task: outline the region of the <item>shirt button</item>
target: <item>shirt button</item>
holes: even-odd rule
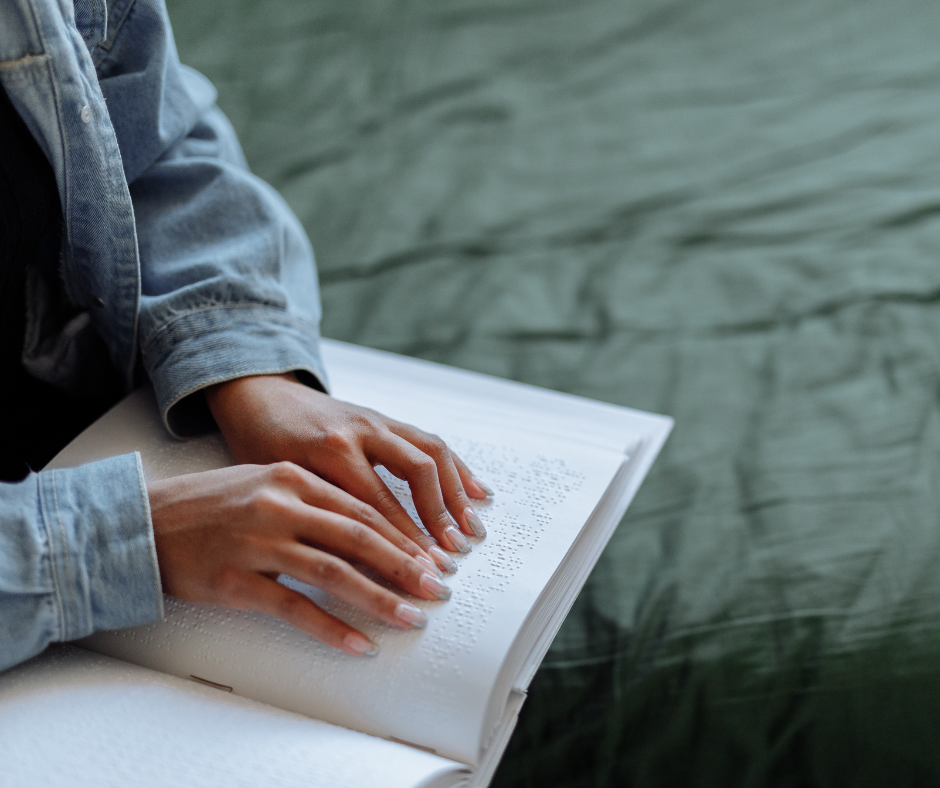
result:
[[[92,119],[92,112],[89,106],[84,106],[80,112],[80,117],[83,123],[88,124]]]
[[[94,296],[92,300],[95,306],[100,308],[105,306],[104,300],[99,296]]]

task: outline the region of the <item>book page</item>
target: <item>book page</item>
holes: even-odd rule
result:
[[[283,580],[371,636],[382,650],[377,658],[365,661],[331,649],[279,620],[259,614],[191,604],[168,598],[166,620],[147,627],[95,635],[88,641],[95,649],[184,677],[192,674],[233,688],[237,693],[363,732],[414,744],[474,766],[490,732],[486,730],[487,705],[501,667],[522,624],[625,459],[625,454],[592,443],[542,435],[530,429],[537,413],[526,413],[526,429],[514,429],[506,418],[495,426],[477,412],[459,407],[424,381],[410,388],[407,380],[371,379],[362,370],[344,375],[343,365],[330,363],[335,395],[371,407],[440,435],[497,494],[477,509],[490,535],[467,556],[457,557],[461,569],[447,581],[455,593],[448,603],[410,600],[427,611],[430,621],[426,630],[405,632],[387,627],[313,589],[290,579]],[[224,465],[231,461],[218,434],[181,444],[168,437],[159,422],[151,394],[142,391],[103,418],[55,459],[59,467],[139,448],[148,478],[158,478]],[[385,479],[414,516],[407,486],[386,474]],[[641,436],[627,434],[618,439],[623,447]]]
[[[404,411],[420,415],[422,406],[435,402],[445,405],[449,417],[499,428],[504,426],[608,449],[615,452],[632,454],[638,440],[657,442],[668,434],[673,421],[667,417],[409,357],[402,356],[331,340],[321,340],[321,353],[331,376],[333,397],[357,402],[363,392],[367,392],[377,410],[390,413],[400,408],[389,403],[400,403]]]
[[[424,752],[326,724],[239,697],[70,646],[55,646],[39,657],[0,675],[0,783],[12,786],[158,788],[183,784],[195,788],[223,788],[276,785],[280,788],[452,788],[467,783],[467,768]]]

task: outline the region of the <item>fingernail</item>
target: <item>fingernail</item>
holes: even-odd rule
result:
[[[344,639],[344,645],[356,654],[362,656],[372,657],[376,656],[379,652],[378,646],[367,638],[356,632],[354,632],[347,635]]]
[[[449,574],[455,573],[458,568],[456,562],[439,547],[435,546],[428,547],[428,552],[431,556],[444,571]]]
[[[489,497],[493,497],[495,494],[493,490],[487,485],[474,476],[473,479],[474,483]]]
[[[426,614],[420,609],[412,605],[405,603],[399,603],[396,609],[396,617],[403,622],[413,628],[422,629],[426,627],[428,620]],[[429,577],[427,574],[422,577]]]
[[[465,536],[456,529],[458,528],[451,526],[445,529],[444,534],[449,540],[455,549],[461,553],[467,553],[471,551],[471,546]]]
[[[451,596],[452,592],[450,588],[444,584],[441,580],[434,576],[429,574],[423,574],[420,579],[419,583],[422,588],[433,594],[442,600],[448,600]]]
[[[486,536],[486,530],[481,521],[471,506],[465,509],[465,517],[475,536],[482,539]]]
[[[443,574],[436,564],[426,557],[424,556],[418,556],[416,559],[419,563],[431,572],[435,574],[438,578],[442,578]]]

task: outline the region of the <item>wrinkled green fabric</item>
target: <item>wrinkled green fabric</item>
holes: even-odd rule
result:
[[[671,415],[677,427],[538,673],[495,786],[923,786],[940,784],[940,304],[940,2],[905,0],[635,0],[628,2],[556,0],[173,0],[170,6],[182,57],[214,80],[255,170],[283,192],[311,234],[322,275],[326,335]]]

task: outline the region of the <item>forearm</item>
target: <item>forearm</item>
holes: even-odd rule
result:
[[[296,371],[305,383],[325,390],[326,378],[319,352],[319,295],[313,254],[303,229],[286,204],[270,187],[221,154],[227,142],[238,145],[220,115],[209,113],[192,137],[182,140],[130,185],[140,249],[142,293],[139,318],[140,354],[170,432],[184,438],[213,428],[201,391],[211,385],[248,376]]]
[[[124,627],[154,621],[162,615],[162,597],[146,493],[138,460],[132,454],[76,468],[32,474],[20,483],[0,485],[0,671],[41,652],[50,642],[80,638],[96,630]]]

